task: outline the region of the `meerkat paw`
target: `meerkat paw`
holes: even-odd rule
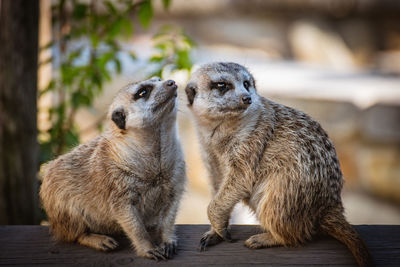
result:
[[[200,242],[199,250],[201,251],[205,251],[206,249],[206,247],[210,246],[215,245],[223,241],[223,238],[218,235],[214,230],[209,230],[211,231],[206,232],[201,239]]]
[[[279,244],[275,241],[270,233],[261,233],[263,234],[259,234],[251,236],[251,237],[244,242],[245,246],[252,249],[258,249],[267,247],[278,246]]]
[[[166,260],[168,259],[164,252],[164,248],[160,247],[155,247],[145,252],[138,252],[138,254],[139,256],[155,260],[157,261],[162,260]]]
[[[173,240],[175,241],[168,242],[164,242],[162,245],[162,247],[164,251],[164,255],[169,259],[171,259],[175,253],[176,256],[177,252],[177,241]]]
[[[237,240],[233,240],[231,237],[231,234],[229,230],[226,228],[222,229],[219,233],[219,235],[224,239],[222,240],[229,242],[233,242]]]
[[[105,235],[95,234],[89,233],[91,234],[85,234],[80,236],[77,240],[81,245],[87,246],[98,250],[105,251],[109,251],[114,249],[118,247],[118,242],[114,240],[114,239],[110,237]]]

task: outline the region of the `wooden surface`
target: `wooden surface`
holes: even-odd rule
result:
[[[232,237],[239,240],[234,243],[222,243],[203,252],[197,250],[198,243],[203,233],[208,229],[208,225],[177,225],[177,234],[179,238],[178,253],[172,260],[159,262],[138,258],[135,253],[130,247],[129,241],[123,237],[116,238],[120,243],[120,248],[113,252],[104,253],[72,243],[58,243],[54,242],[48,232],[48,228],[43,226],[0,226],[0,266],[18,265],[27,266],[31,265],[42,266],[148,266],[165,266],[224,265],[232,266],[261,265],[265,266],[290,265],[306,266],[315,265],[328,265],[355,266],[355,262],[352,256],[345,246],[330,237],[320,237],[300,248],[286,248],[280,247],[256,250],[251,250],[243,246],[243,242],[251,235],[260,231],[254,226],[246,226],[236,225],[232,226]],[[362,226],[354,226],[364,239],[369,247],[377,266],[400,266],[400,226],[378,225]]]

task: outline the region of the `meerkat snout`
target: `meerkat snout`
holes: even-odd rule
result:
[[[165,83],[167,87],[172,88],[172,90],[175,90],[174,97],[178,97],[176,96],[178,95],[176,90],[177,88],[177,86],[175,82],[176,81],[171,80],[167,80]]]
[[[175,86],[175,81],[171,80],[167,80],[169,81],[166,81],[166,85],[172,87],[174,84]]]
[[[252,102],[251,96],[246,94],[244,95],[242,95],[241,100],[242,104],[246,105],[250,105]]]

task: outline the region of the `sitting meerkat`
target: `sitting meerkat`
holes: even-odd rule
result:
[[[124,232],[130,239],[139,256],[155,259],[171,258],[176,251],[177,241],[174,231],[174,222],[186,179],[184,161],[176,130],[176,106],[177,86],[173,80],[163,81],[157,77],[142,82],[130,84],[118,92],[109,109],[108,117],[110,121],[109,129],[100,136],[85,144],[80,145],[68,153],[48,163],[45,167],[40,193],[40,197],[48,216],[52,232],[58,240],[74,242],[103,251],[112,250],[118,246],[117,242],[106,234]]]
[[[320,232],[328,234],[342,242],[350,249],[360,266],[371,265],[369,252],[357,233],[345,219],[341,196],[343,178],[333,143],[322,128],[320,124],[301,111],[274,102],[257,95],[254,78],[245,67],[234,63],[210,63],[202,66],[193,73],[185,90],[188,98],[188,105],[193,114],[203,154],[203,158],[210,176],[214,196],[208,207],[208,217],[211,223],[211,230],[205,233],[200,242],[200,250],[224,240],[231,240],[228,226],[231,212],[238,201],[244,201],[256,215],[264,232],[250,237],[244,244],[250,248],[257,248],[277,246],[299,246]]]

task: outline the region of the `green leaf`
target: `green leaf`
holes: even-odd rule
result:
[[[165,58],[165,56],[159,55],[154,55],[148,60],[151,62],[158,62],[156,63],[163,61]]]
[[[121,73],[122,68],[121,67],[121,63],[119,59],[117,58],[116,58],[112,61],[114,61],[116,71],[118,74]]]
[[[187,50],[180,50],[182,51],[177,51],[177,55],[176,64],[178,69],[185,69],[190,70],[192,66],[192,64],[190,58],[189,51]]]
[[[103,76],[106,80],[111,81],[112,78],[111,77],[110,73],[107,69],[103,69],[101,72],[102,78]],[[101,86],[98,87],[101,88]]]
[[[186,44],[191,48],[191,47],[195,47],[196,45],[194,41],[188,36],[184,34],[183,35],[183,39],[182,41]]]
[[[154,77],[154,76],[158,77],[163,78],[162,76],[162,72],[163,68],[158,68],[158,69],[150,74],[149,77]]]
[[[75,6],[74,10],[73,11],[73,15],[72,13],[73,18],[77,19],[78,20],[83,19],[86,15],[88,7],[87,4],[81,3],[77,3]]]
[[[99,57],[97,59],[97,65],[100,67],[98,68],[104,69],[106,65],[108,62],[116,59],[116,55],[114,51],[110,51],[103,54]]]
[[[102,86],[103,81],[101,76],[98,70],[96,70],[96,72],[95,70],[91,76],[91,82],[94,84],[92,85],[99,87],[97,88],[101,88]]]
[[[119,45],[114,39],[107,39],[106,42],[106,44],[110,46],[113,50],[118,51],[116,50],[121,50],[121,49]]]
[[[162,0],[162,1],[164,8],[164,9],[168,9],[170,6],[172,1],[170,0]]]
[[[79,57],[80,57],[82,50],[80,47],[79,49],[77,49],[73,51],[69,54],[68,61],[71,62],[75,59]]]
[[[108,34],[111,39],[115,37],[121,33],[121,30],[123,27],[124,22],[122,18],[120,18],[115,21],[115,22],[110,25],[110,30],[109,28]]]
[[[163,35],[170,33],[173,29],[174,27],[170,24],[165,24],[167,25],[163,25],[160,29],[158,33],[158,34],[162,35],[165,34]]]
[[[40,143],[40,153],[39,160],[40,164],[44,163],[50,160],[54,157],[53,149],[52,148],[52,144],[51,140],[47,142]]]
[[[76,67],[69,64],[62,64],[61,69],[61,81],[63,84],[64,85],[71,85],[76,77],[80,74],[81,70],[81,67]]]
[[[82,106],[89,106],[91,103],[92,102],[90,98],[87,96],[78,91],[79,92],[74,92],[72,96],[71,102],[74,109],[76,109]]]
[[[131,20],[127,18],[124,17],[122,21],[122,27],[121,34],[123,34],[129,37],[133,32],[133,25]]]
[[[130,51],[129,54],[129,55],[132,60],[136,60],[137,58],[136,54],[134,52]]]
[[[79,144],[79,135],[75,129],[74,128],[67,130],[65,137],[66,148],[69,149]]]
[[[90,36],[91,42],[93,48],[97,48],[98,45],[100,41],[99,36],[98,34],[94,33],[93,32]]]
[[[140,6],[138,13],[139,21],[144,28],[147,28],[150,24],[150,22],[153,16],[153,10],[152,5],[150,0],[143,2]]]
[[[168,46],[168,43],[166,42],[162,43],[159,43],[154,46],[155,48],[160,50],[163,51],[167,50]]]
[[[114,15],[118,14],[118,12],[114,5],[111,1],[106,1],[105,4],[109,12]]]

